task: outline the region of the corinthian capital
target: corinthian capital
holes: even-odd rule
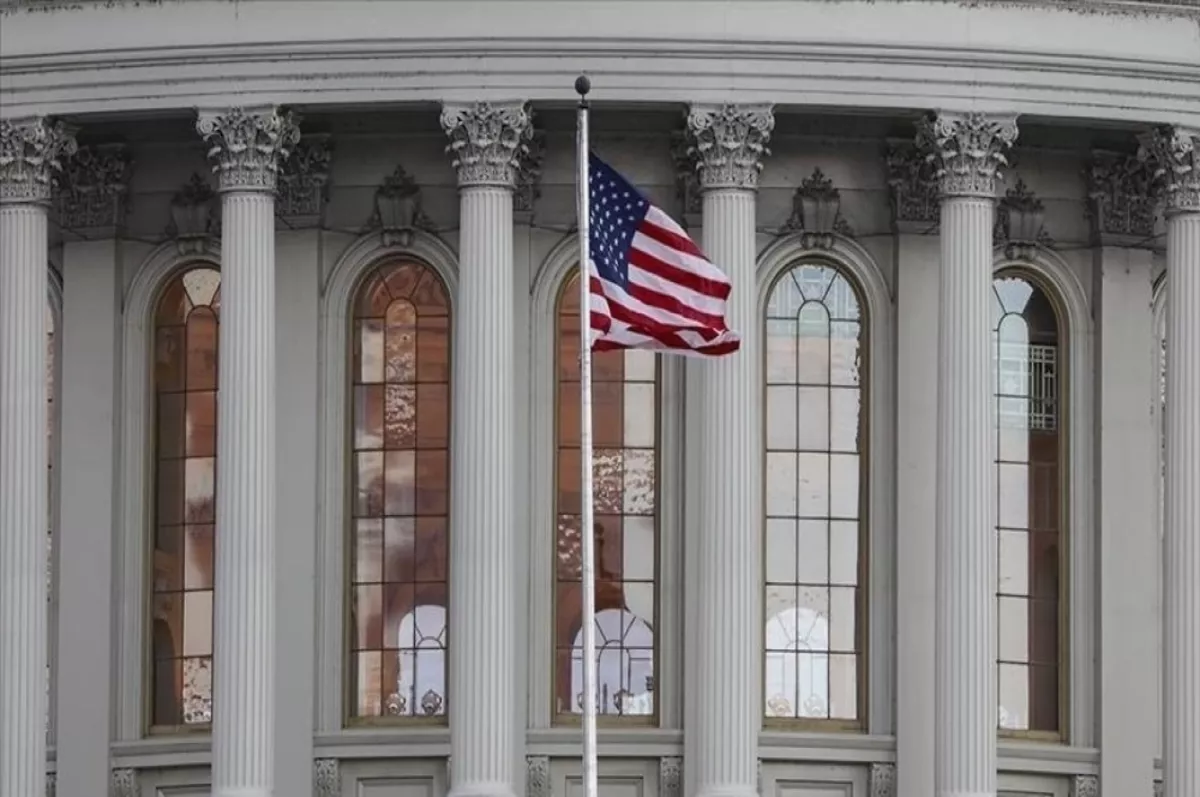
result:
[[[233,108],[216,111],[203,111],[198,114],[197,131],[210,146],[208,155],[219,178],[220,191],[275,191],[280,164],[300,138],[299,129],[291,112],[283,113],[272,106],[254,109]]]
[[[918,124],[918,144],[934,162],[942,196],[969,196],[994,198],[1002,167],[1008,164],[1006,152],[1016,140],[1018,132],[1015,116],[1007,115],[1002,116],[977,113],[943,113],[924,119]]]
[[[768,104],[746,105],[698,105],[692,105],[687,117],[687,130],[692,142],[690,153],[696,161],[701,190],[724,188],[756,190],[763,158],[770,154],[767,144],[774,126],[773,108]]]
[[[74,136],[62,124],[41,117],[11,121],[0,121],[0,203],[28,203],[45,204],[49,203],[56,174],[61,170],[61,159],[73,155],[77,148]]]
[[[501,103],[444,103],[441,117],[441,124],[450,141],[446,149],[457,172],[460,187],[489,185],[515,188],[530,151],[530,143],[533,137],[532,109],[527,102],[514,101]]]
[[[1141,137],[1139,157],[1149,163],[1153,171],[1153,178],[1165,193],[1167,213],[1200,212],[1200,130],[1166,126],[1155,130]]]

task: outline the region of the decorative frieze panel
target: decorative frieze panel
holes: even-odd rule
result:
[[[870,766],[870,797],[896,797],[896,765],[889,763],[875,763]]]
[[[941,195],[994,198],[1002,169],[1009,163],[1007,153],[1017,139],[1018,131],[1015,117],[991,115],[974,112],[968,113],[943,113],[923,119],[918,125],[918,145],[933,161]]]
[[[116,769],[111,772],[109,792],[109,797],[141,797],[140,792],[137,771],[133,769]]]
[[[333,153],[332,142],[327,134],[303,136],[280,166],[277,182],[275,212],[290,228],[319,226],[327,199],[329,172]]]
[[[893,229],[897,232],[931,232],[938,226],[940,215],[938,180],[933,159],[910,142],[890,142],[886,152],[885,161],[891,202]]]
[[[1043,203],[1019,177],[1015,185],[1007,191],[998,204],[993,235],[995,243],[1005,246],[1005,256],[1011,260],[1031,260],[1037,246],[1049,246],[1054,243],[1044,226],[1045,209]]]
[[[660,761],[658,797],[683,797],[682,784],[682,759],[678,757],[664,757]]]
[[[208,156],[213,163],[213,171],[219,176],[220,191],[275,191],[280,164],[300,139],[300,132],[293,114],[273,108],[247,110],[235,107],[225,110],[200,112],[196,125],[197,131],[210,146]]]
[[[1146,161],[1133,155],[1101,151],[1096,151],[1085,172],[1089,198],[1087,211],[1094,241],[1102,245],[1126,246],[1144,242],[1154,235],[1156,200],[1154,189],[1154,170]]]
[[[774,127],[773,107],[768,104],[746,105],[698,105],[691,107],[687,117],[687,132],[691,139],[690,155],[695,161],[700,185],[703,190],[726,188],[756,190],[763,166],[763,159],[771,153],[767,146]]]
[[[340,782],[339,761],[335,759],[318,759],[313,762],[313,797],[340,797]]]
[[[820,168],[816,168],[810,177],[804,180],[794,193],[792,214],[781,229],[780,234],[801,233],[803,246],[810,249],[832,249],[836,236],[852,237],[853,231],[840,212],[840,191],[833,186],[832,180],[825,176]]]
[[[127,147],[119,144],[80,147],[74,155],[65,161],[62,175],[56,197],[56,209],[60,226],[88,238],[113,237],[123,224],[128,203],[131,162]]]
[[[411,245],[414,230],[435,231],[435,225],[423,211],[420,185],[398,164],[392,174],[388,176],[376,191],[374,201],[375,207],[370,226],[382,230],[383,246]]]
[[[1099,797],[1100,794],[1098,777],[1094,775],[1075,775],[1072,781],[1071,792],[1071,797]]]
[[[528,756],[527,761],[526,790],[526,797],[553,797],[553,790],[551,778],[549,757],[544,756]]]
[[[1163,126],[1141,137],[1139,157],[1148,162],[1153,170],[1153,178],[1165,195],[1167,212],[1200,211],[1200,130],[1193,130],[1177,127]]]
[[[530,155],[530,142],[533,136],[532,110],[528,102],[478,103],[445,103],[440,121],[450,141],[446,149],[457,172],[460,187],[494,185],[515,188],[523,168]]]
[[[46,203],[50,201],[55,180],[62,168],[62,160],[75,154],[77,147],[73,134],[60,122],[55,122],[44,118],[0,122],[0,203]]]
[[[194,173],[189,181],[172,197],[170,204],[170,219],[167,230],[167,235],[176,241],[181,254],[193,254],[205,252],[210,237],[217,234],[217,220],[215,214],[215,192],[203,176]]]

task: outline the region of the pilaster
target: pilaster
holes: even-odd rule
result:
[[[455,506],[450,529],[450,631],[457,654],[450,654],[448,694],[451,736],[451,795],[510,797],[515,793],[517,750],[511,720],[517,709],[515,690],[517,674],[516,531],[514,523],[514,404],[513,195],[532,134],[532,114],[526,102],[445,104],[441,118],[460,191],[460,282],[453,320],[454,347],[452,409],[451,489]]]
[[[46,574],[48,513],[47,366],[46,334],[48,249],[47,212],[53,182],[64,158],[76,150],[74,139],[61,124],[39,118],[0,122],[0,442],[0,582],[4,591],[0,604],[0,795],[43,795],[46,787],[46,751],[48,615]]]
[[[992,324],[992,251],[997,179],[1007,160],[1005,153],[1018,136],[1015,117],[941,113],[921,124],[918,141],[933,157],[941,190],[940,227],[941,239],[937,389],[938,403],[936,486],[935,737],[935,794],[939,797],[990,797],[996,793],[997,734],[994,485],[995,454]]]
[[[1166,364],[1165,441],[1166,451],[1163,618],[1163,689],[1164,699],[1163,780],[1166,797],[1192,797],[1200,792],[1200,681],[1200,491],[1200,403],[1195,399],[1200,393],[1200,131],[1177,128],[1162,128],[1143,138],[1143,154],[1152,165],[1165,194],[1167,226]]]
[[[273,108],[234,109],[200,113],[196,129],[210,145],[209,155],[218,176],[222,202],[222,243],[221,332],[219,344],[216,521],[218,539],[214,580],[214,670],[218,687],[214,693],[213,728],[213,797],[272,797],[274,780],[275,722],[274,688],[275,666],[276,387],[276,324],[274,192],[280,163],[300,136],[293,118]]]
[[[686,580],[690,649],[685,680],[689,694],[704,695],[685,711],[686,786],[690,794],[731,796],[756,794],[757,744],[762,715],[760,638],[762,625],[760,563],[762,547],[762,445],[756,264],[756,190],[774,120],[770,105],[693,105],[686,120],[702,194],[703,250],[728,276],[733,286],[727,305],[727,324],[742,335],[741,351],[731,356],[687,363],[696,374],[701,421],[695,473],[696,510],[695,555],[688,558],[696,571]]]

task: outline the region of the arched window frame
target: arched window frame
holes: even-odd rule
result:
[[[205,238],[196,247],[185,250],[171,240],[152,250],[139,266],[125,294],[123,305],[119,467],[121,497],[117,510],[118,557],[115,584],[123,598],[118,607],[116,650],[118,659],[112,677],[114,682],[116,735],[117,741],[134,741],[148,736],[152,671],[148,654],[150,603],[150,554],[154,499],[154,430],[153,341],[157,303],[163,291],[180,271],[198,266],[220,270],[220,244],[217,238]],[[210,734],[210,726],[199,726],[193,729],[180,729],[181,733]]]
[[[842,728],[878,735],[894,733],[895,605],[895,503],[894,338],[894,297],[879,265],[867,250],[847,237],[835,236],[829,249],[807,248],[800,233],[776,240],[760,253],[757,266],[758,296],[756,323],[760,331],[765,321],[767,304],[777,281],[794,267],[808,263],[831,266],[841,271],[858,291],[867,323],[864,389],[866,442],[861,448],[866,462],[867,490],[864,509],[866,562],[860,563],[866,597],[866,647],[858,653],[866,671],[860,671],[860,717],[853,728],[842,722]],[[766,721],[763,739],[786,744],[794,729],[837,730],[840,723],[830,720]],[[757,705],[762,716],[763,694],[762,677],[766,616],[759,618],[758,683]],[[765,349],[759,356],[758,395],[765,429]],[[765,480],[760,515],[765,512]],[[760,588],[765,588],[765,573],[760,575]],[[759,542],[765,552],[765,539]]]
[[[529,597],[528,722],[530,728],[548,728],[557,723],[554,707],[554,611],[552,586],[555,582],[557,475],[557,425],[556,400],[558,356],[558,311],[560,294],[579,262],[578,237],[572,233],[562,238],[545,257],[532,281],[530,320],[530,439],[529,526],[531,530],[528,583],[537,586]],[[682,388],[685,368],[681,357],[660,357],[658,384],[658,445],[657,468],[658,546],[656,654],[656,728],[682,728],[682,683],[683,604],[682,581],[683,415]]]
[[[1065,463],[1063,521],[1064,577],[1061,595],[1060,659],[1063,663],[1060,684],[1060,730],[1057,734],[997,730],[1001,740],[1046,741],[1080,747],[1093,745],[1095,657],[1095,542],[1092,524],[1092,395],[1091,386],[1093,332],[1088,294],[1070,266],[1052,251],[1039,245],[1024,259],[1009,258],[1000,246],[993,251],[993,280],[1013,274],[1029,279],[1042,289],[1055,309],[1059,323],[1059,347],[1065,351],[1063,396],[1063,456]]]
[[[320,394],[317,473],[318,497],[316,578],[317,644],[315,709],[317,733],[338,734],[349,726],[348,685],[348,569],[350,454],[347,442],[351,427],[349,367],[351,356],[351,326],[355,296],[365,277],[376,268],[397,261],[416,261],[433,271],[446,288],[452,319],[457,299],[457,254],[434,234],[416,230],[401,244],[372,231],[351,242],[327,275],[321,294],[319,340],[319,372]],[[400,733],[448,734],[448,727],[430,728],[427,722],[414,728],[411,721],[400,718],[393,722]],[[455,356],[456,341],[451,327],[451,362]]]
[[[49,531],[51,548],[49,565],[51,574],[49,601],[48,632],[49,690],[47,736],[47,744],[52,747],[56,744],[57,706],[57,678],[58,624],[60,605],[58,585],[60,575],[61,439],[62,334],[63,324],[63,287],[61,273],[51,263],[48,267],[48,309],[53,327],[53,340],[50,352],[54,395],[51,409],[49,451],[53,466],[49,481]]]

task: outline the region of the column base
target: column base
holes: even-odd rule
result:
[[[517,797],[510,784],[481,782],[482,783],[471,783],[452,787],[446,797]]]

